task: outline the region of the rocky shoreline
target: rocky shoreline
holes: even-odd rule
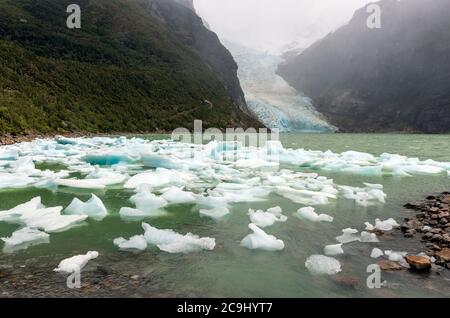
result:
[[[430,258],[434,260],[435,265],[450,269],[450,193],[445,192],[438,195],[430,195],[425,200],[418,202],[405,204],[404,207],[408,209],[416,212],[415,216],[405,218],[405,221],[400,228],[405,238],[420,239],[425,246],[424,253]],[[420,256],[411,257],[405,259],[410,264],[412,268],[419,270],[425,270],[431,268],[430,262],[425,260],[427,258]]]

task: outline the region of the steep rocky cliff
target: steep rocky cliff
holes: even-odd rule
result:
[[[414,131],[435,133],[450,131],[450,0],[384,0],[379,2],[381,9],[381,29],[369,29],[366,22],[369,15],[364,7],[357,11],[349,23],[313,45],[298,56],[290,57],[280,66],[278,72],[293,86],[312,98],[317,109],[342,131],[372,132],[377,131]]]
[[[78,0],[82,14],[81,29],[69,29],[66,25],[66,7],[74,1],[66,0],[0,0],[0,133],[26,134],[64,132],[147,132],[192,126],[194,119],[202,119],[205,127],[261,126],[257,121],[243,112],[238,97],[224,79],[229,76],[230,82],[237,83],[237,77],[232,77],[232,72],[225,75],[210,62],[215,58],[201,54],[211,46],[211,54],[228,57],[229,52],[221,46],[214,34],[207,30],[192,10],[170,0]]]

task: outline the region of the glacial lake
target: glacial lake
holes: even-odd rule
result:
[[[450,297],[450,270],[420,274],[404,271],[381,274],[388,286],[378,289],[371,289],[366,286],[367,266],[378,262],[370,257],[371,248],[377,247],[383,250],[403,251],[413,254],[426,251],[419,238],[406,239],[398,230],[379,237],[380,243],[353,242],[343,246],[345,254],[336,256],[342,266],[342,272],[336,275],[313,276],[305,266],[306,259],[313,254],[323,254],[324,246],[338,243],[335,238],[341,234],[341,230],[348,227],[364,230],[364,221],[373,223],[376,218],[384,220],[392,217],[399,223],[415,213],[402,207],[405,203],[418,201],[431,194],[450,191],[450,177],[445,174],[407,177],[358,175],[336,171],[319,171],[284,163],[280,168],[304,172],[316,172],[323,176],[333,179],[335,183],[358,187],[363,183],[382,184],[387,195],[385,204],[363,207],[350,200],[339,198],[326,205],[317,206],[315,211],[333,216],[333,223],[318,223],[301,220],[293,215],[302,205],[272,192],[265,201],[235,203],[230,206],[231,213],[221,220],[214,220],[200,216],[194,204],[172,205],[165,208],[167,216],[143,220],[159,229],[170,229],[183,234],[191,232],[202,237],[216,238],[215,250],[184,254],[171,254],[152,248],[141,253],[122,252],[112,243],[115,238],[142,234],[141,222],[125,221],[118,214],[123,206],[132,206],[129,200],[135,191],[114,185],[101,190],[85,190],[60,187],[55,191],[30,187],[19,189],[4,189],[0,191],[0,210],[8,210],[39,195],[46,206],[68,206],[75,196],[85,201],[94,193],[104,202],[109,214],[102,221],[88,220],[83,224],[60,233],[51,233],[50,244],[41,244],[10,254],[0,253],[0,297],[19,295],[38,296],[62,296],[67,295],[84,296],[175,297],[179,296],[218,297]],[[431,159],[442,162],[450,162],[450,135],[357,134],[281,134],[283,148],[301,148],[339,153],[351,150],[369,153],[376,156],[386,153],[398,154],[422,160]],[[239,243],[249,232],[248,208],[265,210],[279,205],[288,219],[285,223],[277,223],[264,230],[285,242],[285,250],[273,252],[245,249]],[[79,291],[67,291],[65,276],[52,272],[61,260],[88,251],[98,251],[100,256],[89,263],[82,274],[83,288]],[[9,237],[20,226],[0,222],[0,237]],[[138,136],[152,140],[164,138],[164,136]],[[94,286],[104,286],[104,292],[97,292]],[[64,167],[48,165],[49,169],[59,170]],[[96,275],[100,266],[105,273]]]

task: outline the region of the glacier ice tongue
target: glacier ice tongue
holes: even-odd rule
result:
[[[314,208],[312,207],[305,207],[299,209],[296,214],[299,218],[314,222],[333,222],[334,218],[326,214],[320,214],[320,215],[316,213]]]
[[[284,242],[272,235],[269,235],[262,230],[256,225],[251,223],[248,227],[254,232],[248,235],[241,240],[241,246],[245,247],[249,249],[260,249],[268,251],[280,251],[284,249]]]
[[[87,215],[87,216],[97,220],[102,220],[107,214],[107,210],[102,201],[94,194],[92,194],[90,199],[86,202],[83,202],[77,198],[74,198],[70,204],[64,211],[65,214],[78,215]]]
[[[175,232],[169,229],[163,229],[163,230],[155,228],[146,223],[142,223],[142,226],[145,232],[144,236],[148,244],[155,245],[162,251],[170,253],[183,253],[198,252],[202,250],[213,250],[215,246],[215,239],[207,237],[201,238],[198,236],[191,233],[184,235]]]
[[[99,253],[95,251],[89,251],[87,254],[83,255],[77,255],[63,260],[59,263],[58,267],[53,270],[56,272],[63,272],[69,274],[76,272],[80,273],[82,269],[86,266],[89,261],[94,259],[98,257]]]
[[[31,246],[45,243],[49,243],[49,234],[35,229],[24,227],[14,232],[11,237],[5,238],[1,238],[5,243],[3,250],[4,253],[11,253],[20,250],[25,249]]]
[[[314,275],[334,275],[342,271],[340,262],[336,259],[328,256],[320,255],[312,255],[306,260],[305,265],[308,270]]]

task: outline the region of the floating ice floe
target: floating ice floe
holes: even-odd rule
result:
[[[367,243],[374,243],[379,242],[379,241],[376,234],[374,233],[370,233],[362,230],[360,238],[360,242]]]
[[[375,258],[375,259],[380,257],[384,255],[384,253],[381,249],[377,248],[373,248],[373,249],[370,256],[371,258]]]
[[[142,223],[142,226],[145,232],[144,236],[148,244],[155,245],[162,251],[170,253],[184,253],[197,252],[203,250],[213,250],[215,246],[215,239],[207,237],[201,238],[198,236],[191,233],[184,235],[175,232],[169,229],[163,229],[163,230],[155,228],[146,223]]]
[[[386,250],[385,249],[384,254],[389,257],[387,258],[391,261],[393,261],[397,262],[404,267],[409,268],[409,264],[406,262],[405,257],[408,253],[406,252],[397,252],[390,250]]]
[[[46,208],[41,203],[40,197],[36,197],[29,201],[16,207],[6,211],[0,212],[0,221],[7,221],[5,222],[20,224],[30,228],[42,230],[49,233],[54,232],[59,232],[67,229],[87,219],[88,215],[62,215],[61,212],[64,207],[54,207]]]
[[[360,236],[355,235],[360,231],[351,228],[347,228],[342,230],[343,235],[336,237],[336,239],[337,241],[343,244],[346,244],[351,242],[358,241],[360,240]]]
[[[275,207],[269,209],[265,212],[261,210],[256,211],[252,209],[249,209],[248,212],[250,219],[251,223],[252,223],[261,228],[263,228],[271,226],[276,222],[285,222],[287,221],[287,217],[283,215],[282,216],[282,211],[280,207]]]
[[[344,244],[340,243],[342,244],[329,245],[325,246],[324,250],[324,254],[330,256],[332,256],[344,254],[344,250],[342,249],[342,245]]]
[[[371,231],[377,230],[386,231],[390,231],[394,228],[396,228],[400,226],[393,218],[390,218],[382,222],[380,219],[376,219],[375,222],[375,226],[369,223],[370,222],[365,222],[366,228],[366,230]]]
[[[199,211],[200,215],[214,219],[220,219],[224,217],[230,213],[229,209],[226,207],[215,207],[217,208],[207,209],[200,209]]]
[[[305,265],[310,272],[315,275],[334,275],[342,271],[340,262],[334,258],[322,255],[312,255],[306,260]]]
[[[122,237],[114,239],[113,243],[117,246],[122,250],[127,250],[131,251],[135,250],[140,251],[147,249],[147,242],[144,236],[145,235],[136,235],[127,240],[126,239]]]
[[[1,238],[5,243],[3,250],[4,253],[11,253],[20,250],[25,249],[31,246],[45,243],[49,243],[49,234],[43,232],[36,229],[25,227],[14,232],[11,237],[5,238]]]
[[[181,188],[175,187],[172,187],[162,190],[163,194],[160,196],[170,204],[191,204],[196,202],[196,196],[195,194],[191,192],[185,191]]]
[[[254,224],[250,223],[248,227],[254,232],[246,236],[241,242],[241,246],[245,247],[249,249],[260,249],[268,251],[279,251],[284,249],[284,242],[272,235],[269,235],[262,230]]]
[[[70,204],[64,211],[65,214],[78,215],[87,215],[87,216],[97,220],[102,220],[107,214],[107,210],[103,203],[96,195],[92,194],[90,200],[83,202],[77,198],[74,198]]]
[[[95,251],[89,251],[87,254],[83,255],[77,255],[63,260],[59,263],[58,267],[53,270],[56,272],[63,272],[68,274],[75,273],[80,273],[82,269],[86,266],[89,261],[98,257],[99,253]]]
[[[303,219],[314,222],[333,222],[334,218],[326,214],[322,214],[318,215],[313,207],[304,207],[299,209],[295,215],[302,219]]]
[[[182,186],[189,182],[194,180],[195,178],[192,174],[182,171],[170,170],[162,168],[155,169],[157,170],[141,173],[136,175],[132,177],[125,183],[124,187],[130,189],[135,189],[144,184],[145,184],[153,188],[155,188],[174,185],[178,185]]]

